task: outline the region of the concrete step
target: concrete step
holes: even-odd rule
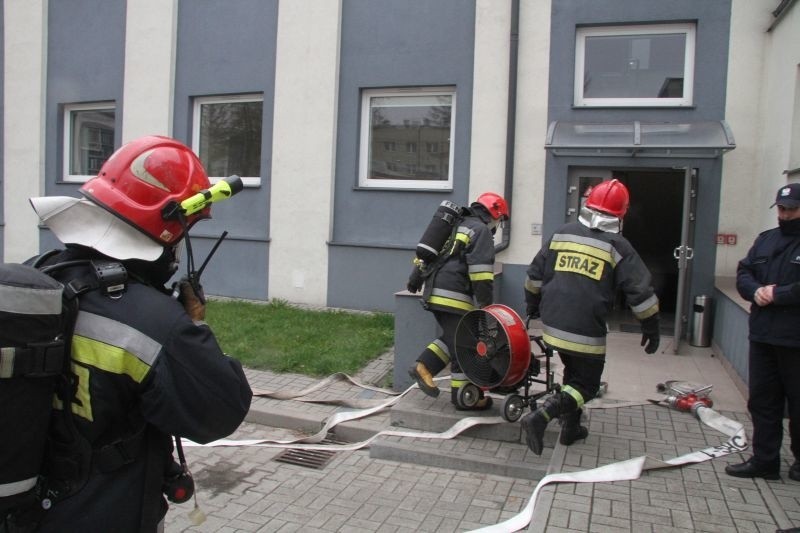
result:
[[[545,448],[542,456],[537,456],[530,452],[525,444],[469,437],[462,434],[456,438],[449,440],[439,440],[389,436],[377,438],[369,447],[370,458],[374,458],[442,468],[465,472],[470,472],[528,479],[537,481],[546,475],[554,448]]]
[[[492,407],[484,411],[457,411],[450,400],[450,391],[445,388],[437,398],[429,397],[417,389],[411,391],[390,409],[390,422],[392,426],[430,432],[443,432],[465,417],[502,417],[502,397],[494,397]],[[522,443],[526,442],[520,421],[491,425],[478,425],[467,430],[461,435],[499,441]],[[560,424],[551,423],[545,433],[545,447],[553,448],[560,432]]]
[[[468,471],[535,480],[541,479],[546,473],[561,427],[556,423],[549,425],[544,438],[545,446],[542,456],[537,456],[528,449],[522,430],[520,421],[470,427],[452,440],[391,436],[379,437],[370,445],[370,457],[463,471]],[[450,401],[449,390],[445,390],[436,398],[430,398],[420,391],[414,389],[390,409],[390,422],[394,428],[439,433],[449,429],[460,420],[466,417],[501,417],[501,401],[496,400],[491,408],[485,411],[457,411]]]

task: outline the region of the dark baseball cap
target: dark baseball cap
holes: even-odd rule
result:
[[[775,203],[771,207],[777,205],[789,208],[795,208],[800,206],[800,183],[790,183],[780,188],[777,192]]]

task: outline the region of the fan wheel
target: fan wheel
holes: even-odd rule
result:
[[[525,400],[519,394],[509,394],[504,399],[502,405],[502,417],[509,422],[515,422],[522,416],[525,406]]]
[[[475,385],[471,383],[467,383],[460,387],[457,394],[457,400],[459,407],[466,409],[471,409],[477,404],[481,397],[480,394],[480,389]]]

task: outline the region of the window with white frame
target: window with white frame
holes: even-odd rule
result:
[[[63,180],[69,182],[84,182],[98,174],[101,167],[114,151],[115,147],[115,106],[113,102],[103,102],[101,103],[69,104],[64,106],[63,121],[64,125],[63,172]]]
[[[454,88],[398,88],[392,89],[369,89],[362,92],[359,186],[363,187],[382,188],[451,189],[453,184],[452,169],[453,156],[451,142],[453,137],[456,97]],[[406,150],[396,148],[405,146]]]
[[[208,175],[212,182],[233,175],[238,175],[246,186],[260,186],[263,97],[257,93],[249,95],[200,97],[194,99],[193,118],[192,147],[200,159]]]
[[[586,107],[610,106],[619,107],[683,107],[692,105],[695,49],[695,24],[662,24],[606,27],[579,27],[576,32],[576,48],[574,102],[575,106]]]

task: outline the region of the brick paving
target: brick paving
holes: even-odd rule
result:
[[[320,470],[274,461],[281,448],[245,447],[190,448],[185,451],[196,480],[198,501],[207,518],[203,525],[193,526],[188,515],[193,503],[173,505],[165,520],[165,531],[240,532],[340,531],[345,532],[459,532],[496,524],[520,512],[529,500],[538,481],[372,458],[368,449],[335,453],[331,461]],[[770,532],[800,524],[800,484],[787,478],[791,455],[786,439],[781,481],[736,479],[724,474],[724,466],[749,457],[749,453],[730,455],[694,465],[645,472],[638,480],[603,483],[558,483],[542,488],[528,532]],[[549,473],[584,470],[643,455],[659,459],[668,459],[724,442],[728,438],[703,425],[691,415],[652,405],[637,405],[619,408],[587,410],[590,437],[567,448],[557,443],[550,460]],[[343,408],[329,405],[259,398],[253,402],[252,416],[230,438],[289,439],[317,431],[328,416]],[[460,436],[450,441],[425,440],[419,451],[434,447],[466,457],[518,453],[519,443],[490,441]],[[311,377],[247,371],[254,389],[299,391],[318,382]],[[365,383],[379,383],[391,370],[392,354],[386,354],[355,377]],[[341,381],[313,396],[339,395],[351,398],[381,396]],[[742,422],[750,435],[749,418],[738,403],[737,410],[719,410],[724,416]],[[383,412],[369,418],[369,429],[390,427],[389,413]],[[297,422],[279,427],[252,422],[280,415]]]

